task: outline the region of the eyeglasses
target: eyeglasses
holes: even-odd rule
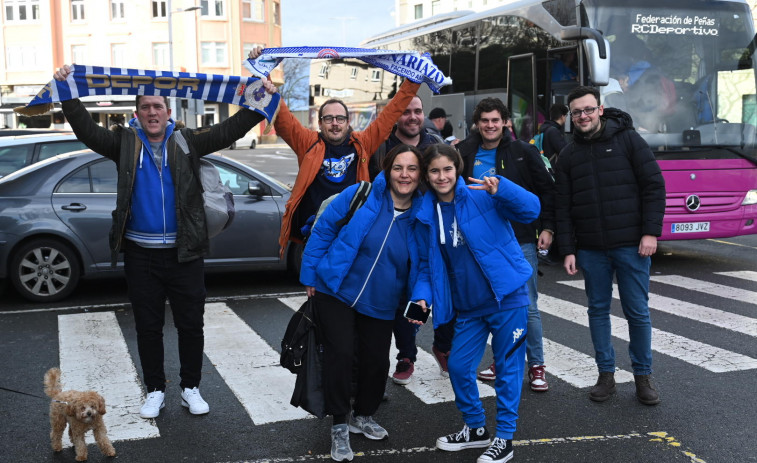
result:
[[[578,109],[570,111],[570,114],[572,118],[579,118],[584,114],[588,116],[594,114],[595,110],[599,109],[599,105],[595,107],[591,107],[583,109]]]
[[[342,124],[346,122],[348,118],[347,117],[347,116],[342,115],[334,116],[329,115],[325,116],[322,116],[321,119],[324,123],[331,124],[335,119],[338,124]]]

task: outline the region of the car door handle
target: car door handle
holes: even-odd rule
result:
[[[75,211],[82,211],[87,209],[88,208],[84,205],[80,203],[71,203],[71,204],[60,207],[64,210]]]

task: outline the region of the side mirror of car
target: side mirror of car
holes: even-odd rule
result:
[[[266,190],[262,183],[256,180],[252,180],[248,182],[248,193],[253,196],[259,199],[266,194]]]

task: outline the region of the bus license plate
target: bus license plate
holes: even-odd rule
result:
[[[710,222],[695,222],[691,223],[673,223],[671,227],[671,233],[688,233],[705,232],[709,232],[710,228]]]

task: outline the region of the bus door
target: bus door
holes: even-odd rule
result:
[[[567,96],[581,81],[579,76],[581,75],[579,55],[577,47],[576,46],[564,47],[554,48],[547,50],[547,60],[545,68],[547,76],[543,83],[539,81],[539,94],[547,95],[543,101],[539,101],[541,107],[547,114],[552,104],[562,104],[567,106]],[[564,127],[566,133],[571,133],[571,121],[568,117]]]
[[[515,55],[508,58],[507,83],[507,104],[511,112],[513,127],[516,137],[527,142],[533,138],[539,125],[544,121],[544,114],[538,110],[536,88],[536,57],[534,53]]]

